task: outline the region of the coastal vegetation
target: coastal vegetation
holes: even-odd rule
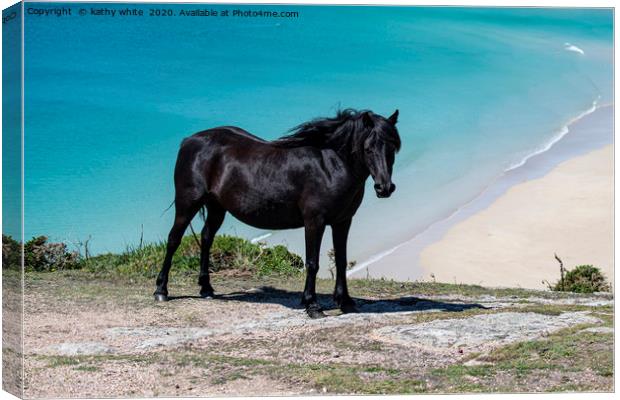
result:
[[[87,248],[80,252],[69,250],[65,244],[50,242],[46,236],[40,236],[32,239],[24,244],[24,262],[26,272],[50,272],[68,270],[83,270],[96,274],[111,274],[131,278],[155,278],[158,272],[165,254],[166,242],[146,244],[128,248],[120,253],[108,253],[89,257]],[[223,272],[261,276],[297,276],[303,271],[304,263],[302,259],[282,245],[268,246],[263,243],[253,243],[241,238],[225,235],[220,235],[215,238],[210,255],[212,272]],[[173,260],[175,274],[194,274],[199,269],[200,257],[200,243],[197,237],[191,235],[184,237]],[[21,245],[10,236],[3,235],[3,268],[19,269]]]
[[[153,279],[157,276],[166,248],[166,242],[146,244],[141,243],[120,253],[107,253],[90,257],[87,245],[80,252],[70,250],[66,244],[50,242],[44,235],[30,239],[24,245],[25,272],[50,272],[72,270],[80,270],[97,275],[114,275],[119,278],[138,279]],[[264,243],[254,243],[242,238],[226,235],[219,235],[215,237],[210,256],[210,266],[211,272],[237,276],[242,275],[260,277],[268,276],[297,278],[303,274],[304,262],[301,257],[291,252],[284,245],[268,246]],[[554,284],[544,281],[551,291],[582,293],[605,292],[612,290],[610,284],[599,268],[591,265],[581,265],[567,271],[559,259],[560,263],[560,279]],[[199,269],[200,257],[200,242],[197,236],[189,235],[184,237],[180,246],[173,260],[173,274],[192,277]],[[16,270],[20,268],[21,244],[9,236],[3,234],[3,268]],[[329,250],[328,254],[330,261],[328,268],[333,278],[335,273],[333,250]],[[356,264],[353,260],[348,267],[349,269]]]
[[[556,283],[552,285],[548,282],[544,281],[550,290],[555,291],[581,293],[608,292],[611,291],[611,285],[600,269],[592,265],[579,265],[568,272],[564,267],[564,263],[556,253],[555,258],[560,263],[560,278]]]
[[[605,276],[601,273],[600,269],[591,265],[580,265],[567,272],[565,276],[552,287],[552,290],[557,291],[565,291],[579,293],[589,293],[610,291],[610,285]]]

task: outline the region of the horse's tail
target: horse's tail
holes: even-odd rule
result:
[[[175,200],[173,200],[169,206],[162,212],[161,216],[162,216],[169,210],[170,210],[175,203]]]
[[[202,221],[206,221],[207,213],[207,208],[206,204],[202,206],[199,211]]]

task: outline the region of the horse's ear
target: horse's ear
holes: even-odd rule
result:
[[[372,127],[374,126],[374,122],[371,116],[369,111],[367,111],[362,113],[362,120],[365,126],[368,127]]]
[[[394,113],[388,118],[388,121],[394,125],[396,125],[396,124],[398,120],[399,111],[397,108]]]

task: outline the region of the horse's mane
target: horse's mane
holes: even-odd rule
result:
[[[348,149],[351,153],[359,150],[368,136],[373,130],[387,141],[392,142],[399,151],[401,143],[399,136],[395,128],[385,118],[366,110],[361,111],[350,109],[338,110],[336,116],[331,118],[317,118],[299,125],[291,129],[289,134],[271,142],[275,146],[288,148],[310,146],[320,148],[332,148],[336,150]],[[372,126],[367,125],[366,119],[372,120]]]

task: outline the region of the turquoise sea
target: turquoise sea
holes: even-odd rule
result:
[[[369,191],[351,231],[350,258],[360,261],[395,245],[464,204],[505,170],[519,167],[530,155],[541,152],[562,138],[566,123],[597,105],[613,102],[613,11],[607,9],[363,7],[321,6],[245,6],[70,4],[72,16],[28,14],[28,8],[55,9],[64,5],[26,2],[25,43],[25,236],[46,235],[73,244],[90,237],[91,252],[118,251],[139,241],[165,240],[174,212],[164,212],[173,199],[172,173],[179,142],[193,132],[220,125],[236,125],[268,140],[281,136],[290,128],[313,117],[333,115],[338,107],[364,108],[388,116],[398,107],[403,145],[393,172],[397,190],[391,199],[378,199]],[[288,244],[297,251],[302,250],[301,231],[265,232],[244,226],[229,215],[221,232]],[[181,17],[179,12],[205,8],[221,12],[227,9],[298,12],[297,18],[257,17]],[[78,10],[94,7],[113,9],[136,8],[144,11],[145,17],[78,15]],[[151,8],[169,9],[175,16],[148,16]],[[326,238],[323,253],[331,247]]]

